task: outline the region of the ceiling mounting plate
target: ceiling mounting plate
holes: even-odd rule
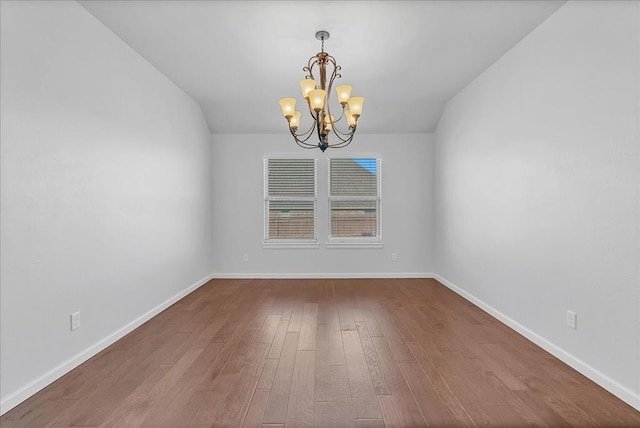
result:
[[[317,40],[328,40],[330,37],[330,33],[326,31],[322,30],[316,32],[315,36]]]

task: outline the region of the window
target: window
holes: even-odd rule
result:
[[[264,159],[265,223],[265,243],[317,243],[316,213],[317,198],[316,183],[316,159],[284,158],[280,159]]]
[[[329,243],[381,243],[381,234],[380,209],[381,204],[380,167],[380,158],[330,158],[329,163]]]

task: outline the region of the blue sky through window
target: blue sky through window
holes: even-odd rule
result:
[[[368,171],[373,175],[377,175],[377,163],[375,158],[353,158],[352,161]]]

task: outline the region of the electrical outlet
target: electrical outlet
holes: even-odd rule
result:
[[[243,261],[244,263],[248,263],[249,261],[249,256],[248,254],[244,254],[243,257]]]
[[[78,329],[80,326],[80,312],[75,312],[70,315],[70,327],[72,331]]]
[[[394,263],[395,262],[398,260],[398,256],[397,253],[392,253],[391,255],[391,259]]]
[[[574,311],[567,310],[566,319],[567,326],[573,329],[577,329],[577,315]]]

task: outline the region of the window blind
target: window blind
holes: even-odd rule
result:
[[[374,158],[330,158],[329,163],[329,239],[335,241],[379,241],[381,237],[380,212],[381,198],[380,193],[380,159]]]
[[[317,241],[316,212],[317,203],[316,176],[316,159],[283,159],[264,159],[265,185],[265,242],[312,241]]]

